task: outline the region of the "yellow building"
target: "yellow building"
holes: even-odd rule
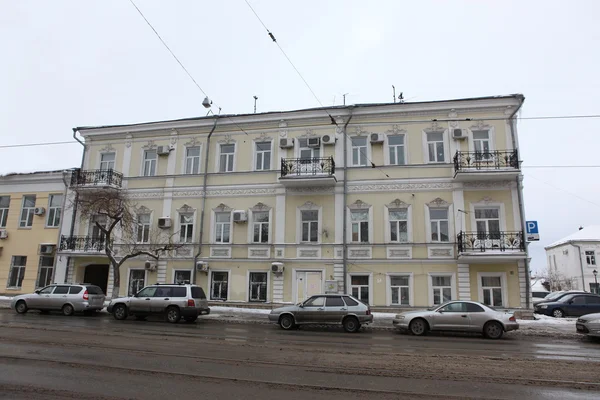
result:
[[[63,171],[49,171],[20,174],[10,174],[0,177],[0,282],[5,282],[0,293],[7,295],[14,295],[33,292],[37,288],[52,283],[54,276],[55,254],[58,241],[66,189],[63,179]]]
[[[82,168],[71,183],[78,186],[97,186],[99,175],[106,190],[121,190],[136,204],[141,232],[155,230],[173,235],[184,245],[152,265],[143,258],[127,261],[121,268],[121,293],[132,292],[153,282],[193,281],[204,288],[212,301],[294,303],[316,293],[346,291],[376,306],[429,306],[450,299],[472,299],[503,307],[526,307],[528,303],[527,253],[523,235],[522,182],[515,117],[524,100],[522,95],[414,103],[373,104],[253,114],[195,118],[130,125],[77,128],[87,147]],[[112,275],[94,229],[77,218],[72,235],[65,226],[59,254],[67,256],[58,265],[57,279],[99,283],[111,294]],[[106,171],[110,171],[111,182],[106,182]]]

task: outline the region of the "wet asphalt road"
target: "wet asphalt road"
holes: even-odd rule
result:
[[[421,338],[384,331],[369,331],[349,335],[336,328],[308,328],[287,332],[270,325],[230,324],[201,319],[195,324],[167,324],[158,319],[141,322],[133,320],[116,321],[107,315],[91,317],[64,317],[60,315],[41,315],[35,312],[19,316],[8,310],[0,310],[0,399],[166,399],[246,399],[251,398],[276,399],[386,399],[407,398],[600,399],[600,343],[581,338],[566,340],[518,337],[508,334],[503,340],[493,341],[474,336],[434,335]]]

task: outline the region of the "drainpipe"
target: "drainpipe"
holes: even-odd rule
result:
[[[343,140],[344,168],[343,200],[343,284],[344,288],[343,293],[347,295],[347,195],[348,169],[347,145],[348,135],[346,134],[346,130],[349,123],[353,116],[352,114],[354,106],[348,107],[349,111],[349,117],[345,123],[343,128],[344,142]]]
[[[526,304],[526,308],[530,309],[530,283],[529,260],[528,243],[525,236],[526,228],[526,223],[523,196],[522,174],[519,174],[516,179],[520,217],[521,221],[522,238],[526,255],[525,260],[525,274]],[[516,138],[514,125],[515,123],[514,117],[520,109],[524,101],[524,97],[515,111],[509,116],[509,124],[513,149],[519,150]]]
[[[216,115],[214,123],[212,128],[207,137],[205,156],[205,161],[203,175],[203,181],[202,202],[200,220],[200,227],[199,248],[197,253],[194,257],[194,261],[192,273],[192,281],[195,285],[196,279],[196,266],[197,260],[201,254],[202,250],[203,237],[205,213],[205,209],[207,194],[207,186],[208,170],[210,149],[210,145],[211,137],[217,125],[219,115]]]
[[[582,259],[581,250],[580,246],[575,244],[571,241],[569,243],[578,249],[580,265],[581,274],[582,284],[582,291],[586,291],[584,276],[583,262]]]

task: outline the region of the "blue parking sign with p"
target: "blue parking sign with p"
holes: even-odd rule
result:
[[[539,231],[538,222],[536,221],[527,221],[526,223],[526,227],[527,241],[539,241]]]

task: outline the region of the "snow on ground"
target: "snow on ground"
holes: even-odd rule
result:
[[[12,300],[12,296],[0,296],[0,300]]]
[[[556,318],[539,314],[535,314],[534,318],[537,318],[534,320],[519,320],[519,324],[524,326],[527,325],[533,326],[540,325],[574,325],[577,318]]]
[[[268,314],[272,311],[269,309],[260,309],[242,308],[234,307],[214,306],[210,306],[211,313],[231,313],[254,314]]]

